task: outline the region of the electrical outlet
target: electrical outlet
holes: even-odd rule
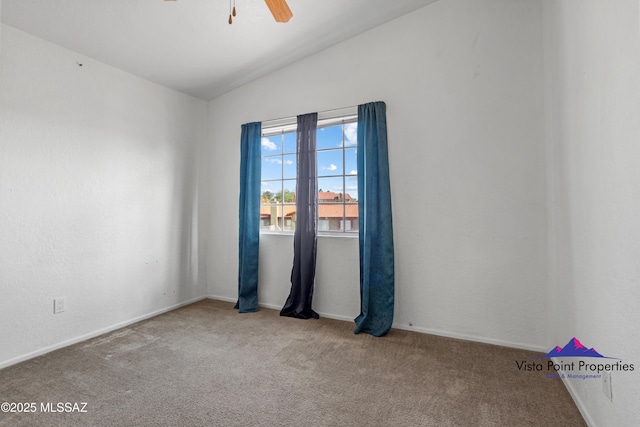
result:
[[[603,392],[607,397],[611,402],[612,400],[612,387],[611,378],[611,374],[612,373],[604,371],[602,375],[602,380]]]
[[[61,313],[65,311],[65,298],[57,298],[55,299],[54,300],[54,314],[56,314]]]

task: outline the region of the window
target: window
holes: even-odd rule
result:
[[[358,202],[356,142],[357,138],[357,116],[351,115],[323,119],[319,116],[316,140],[318,187],[318,233],[354,233],[358,231]],[[295,122],[263,127],[262,148],[261,215],[261,231],[290,232],[295,231],[296,217],[296,127]]]
[[[293,231],[295,227],[295,213],[296,207],[295,202],[296,180],[296,135],[295,131],[269,137],[262,137],[261,143],[262,161],[261,204],[260,210],[261,224],[261,230],[286,231]]]

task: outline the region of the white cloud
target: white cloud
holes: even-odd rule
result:
[[[268,163],[276,164],[280,164],[279,165],[283,164],[281,157],[266,157],[268,158],[264,158],[264,161]],[[291,165],[295,163],[291,160],[285,160],[284,163],[286,165]]]
[[[353,175],[357,175],[357,170],[351,170],[349,174]]]
[[[353,146],[357,145],[357,123],[350,123],[345,125],[344,130],[345,142],[345,146]]]
[[[269,151],[273,151],[278,149],[276,148],[278,148],[276,144],[265,137],[264,136],[261,140],[261,146],[265,149]]]
[[[331,165],[328,167],[322,167],[323,171],[324,170],[334,171],[337,170],[337,166],[333,164],[329,164]]]

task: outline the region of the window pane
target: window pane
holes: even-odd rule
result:
[[[277,230],[278,214],[278,206],[274,204],[268,204],[266,205],[261,205],[260,210],[260,230]]]
[[[318,176],[343,175],[343,167],[342,150],[338,148],[338,150],[320,151],[317,154]]]
[[[342,196],[343,190],[343,182],[342,177],[336,177],[332,178],[318,178],[319,199],[319,203],[326,203],[331,202],[340,201]]]
[[[269,155],[278,154],[282,152],[282,137],[279,135],[275,136],[268,137],[262,137],[261,142],[261,156]]]
[[[357,123],[348,123],[344,125],[344,147],[355,147],[357,144]]]
[[[330,225],[330,221],[327,219],[319,219],[318,222],[318,231],[330,231],[329,227]]]
[[[296,133],[294,132],[292,133],[288,133],[284,134],[284,152],[285,154],[290,153],[296,153],[297,149],[296,148]]]
[[[274,200],[278,203],[295,203],[295,180],[284,180],[284,199],[282,189],[277,190],[274,196]]]
[[[316,149],[319,150],[330,148],[338,148],[342,146],[342,125],[335,126],[323,128],[317,130],[316,143]]]
[[[347,178],[347,194],[345,202],[345,216],[346,220],[345,227],[345,231],[358,231],[359,225],[358,203],[357,200],[358,195],[357,190],[357,182],[355,186],[355,191],[349,188],[349,180],[354,178]]]
[[[342,231],[342,228],[344,216],[344,205],[341,203],[323,203],[318,205],[318,218],[319,224],[322,223],[323,231]]]
[[[268,157],[264,157],[262,162],[262,166],[261,175],[263,181],[267,180],[278,179],[282,179],[282,156],[272,156]]]
[[[356,148],[347,148],[343,151],[345,151],[345,175],[357,175],[357,152]]]
[[[296,155],[294,154],[292,155],[287,155],[283,156],[284,176],[285,180],[286,178],[295,179],[296,177]]]
[[[295,231],[296,213],[296,201],[295,197],[296,187],[296,180],[285,180],[284,183],[285,190],[284,191],[284,201],[283,212],[282,216],[284,217],[283,229],[287,231]]]
[[[261,204],[275,203],[275,196],[276,192],[281,192],[282,181],[262,181],[261,186]]]
[[[345,202],[357,202],[358,196],[358,186],[357,177],[353,176],[353,177],[348,176],[345,180],[346,187],[344,192],[349,196],[345,196]]]

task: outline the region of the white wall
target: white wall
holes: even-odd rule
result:
[[[365,33],[213,100],[210,104],[211,223],[206,235],[208,245],[209,291],[212,296],[235,299],[237,295],[237,251],[240,124],[265,120],[383,100],[387,103],[396,251],[396,325],[437,333],[542,350],[547,347],[546,207],[543,97],[542,8],[538,1],[489,0],[443,0]],[[315,309],[322,313],[352,319],[359,313],[357,240],[345,238],[320,238]],[[292,252],[292,237],[262,235],[259,302],[281,307],[288,295]]]
[[[604,353],[636,364],[640,292],[639,157],[640,105],[640,13],[637,0],[602,2],[591,0],[444,0],[361,35],[218,98],[207,105],[2,25],[0,76],[0,312],[0,367],[204,295],[235,299],[237,292],[237,217],[240,124],[382,100],[387,101],[396,249],[396,326],[510,345],[545,350],[575,336]],[[357,239],[320,237],[314,308],[324,314],[350,319],[359,313]],[[604,398],[599,380],[567,383],[590,425],[635,425],[640,417],[640,387],[633,374],[613,373],[613,403]],[[288,294],[292,252],[292,237],[269,235],[261,239],[260,302],[280,308]],[[53,297],[67,297],[66,313],[52,315]],[[208,220],[198,229],[198,215]],[[206,148],[199,145],[208,133]]]
[[[620,0],[608,2],[593,0],[549,0],[544,3],[547,97],[547,136],[549,152],[550,334],[551,344],[564,345],[573,335],[605,355],[623,359],[623,363],[635,363],[635,373],[616,372],[612,374],[613,402],[603,395],[601,381],[567,382],[590,426],[636,426],[640,417],[639,349],[640,301],[640,142],[640,17],[637,0]]]
[[[0,314],[0,367],[74,340],[206,294],[206,284],[198,284],[196,208],[197,190],[195,161],[198,145],[204,138],[207,103],[151,83],[3,25],[0,72]],[[66,297],[66,312],[53,315],[53,298]]]

